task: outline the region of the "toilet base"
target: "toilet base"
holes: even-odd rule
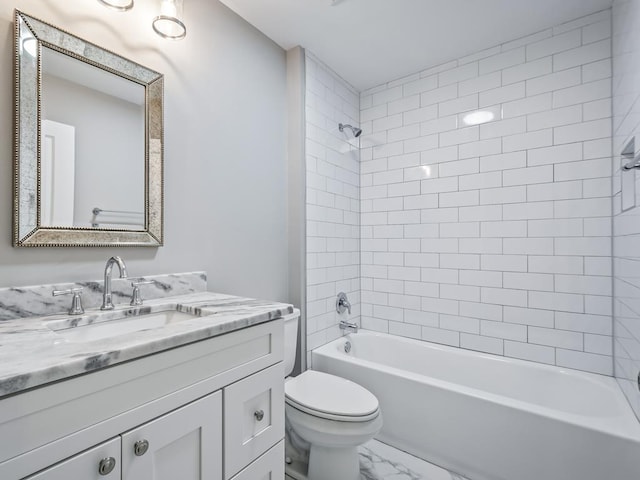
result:
[[[312,445],[310,450],[309,457],[308,476],[309,480],[334,480],[338,479],[345,480],[359,480],[360,476],[360,467],[358,451],[356,447],[343,447],[333,448],[316,445]]]
[[[307,475],[308,469],[308,464],[301,460],[297,459],[290,462],[292,463],[285,463],[285,478],[289,479],[298,480],[315,480]],[[372,478],[369,476],[363,474],[362,465],[359,465],[358,475],[356,478],[359,480],[366,480]],[[334,476],[332,480],[336,480]],[[369,471],[365,469],[364,471]]]
[[[356,447],[325,448],[321,447],[312,448],[308,456],[302,455],[300,451],[292,447],[287,434],[285,438],[286,452],[285,474],[296,480],[362,480],[360,458]],[[313,458],[309,469],[309,458]]]

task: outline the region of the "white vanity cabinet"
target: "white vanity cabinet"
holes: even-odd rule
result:
[[[0,480],[256,480],[261,479],[280,480],[284,479],[284,411],[283,320],[276,320],[169,350],[5,398],[0,400]]]

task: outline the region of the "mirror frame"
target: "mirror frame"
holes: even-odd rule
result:
[[[15,9],[14,29],[15,39],[15,103],[13,241],[14,247],[81,247],[142,246],[155,247],[163,245],[164,165],[164,125],[163,110],[164,78],[161,74]],[[54,227],[41,225],[41,185],[42,63],[42,50],[44,46],[143,86],[145,91],[145,225],[143,230],[128,230],[81,227]],[[36,59],[25,58],[30,54],[21,54],[21,39],[24,34],[34,37],[37,45]]]

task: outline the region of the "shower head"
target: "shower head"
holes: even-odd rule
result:
[[[339,130],[340,132],[344,132],[345,127],[346,128],[351,130],[353,134],[356,138],[360,136],[362,133],[362,129],[355,127],[352,126],[348,124],[344,124],[340,123],[339,126]]]

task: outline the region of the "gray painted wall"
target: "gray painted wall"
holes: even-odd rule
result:
[[[286,178],[286,66],[284,51],[217,1],[187,1],[184,14],[189,33],[183,42],[164,41],[153,33],[150,21],[156,13],[157,1],[137,0],[133,11],[120,13],[105,8],[96,1],[70,0],[63,2],[43,2],[39,0],[15,0],[0,3],[0,87],[0,287],[50,283],[101,278],[106,259],[115,253],[126,259],[131,276],[206,269],[209,277],[208,290],[284,301],[288,297]],[[17,8],[165,74],[165,246],[160,248],[57,248],[16,249],[11,246],[13,94],[13,8]]]

